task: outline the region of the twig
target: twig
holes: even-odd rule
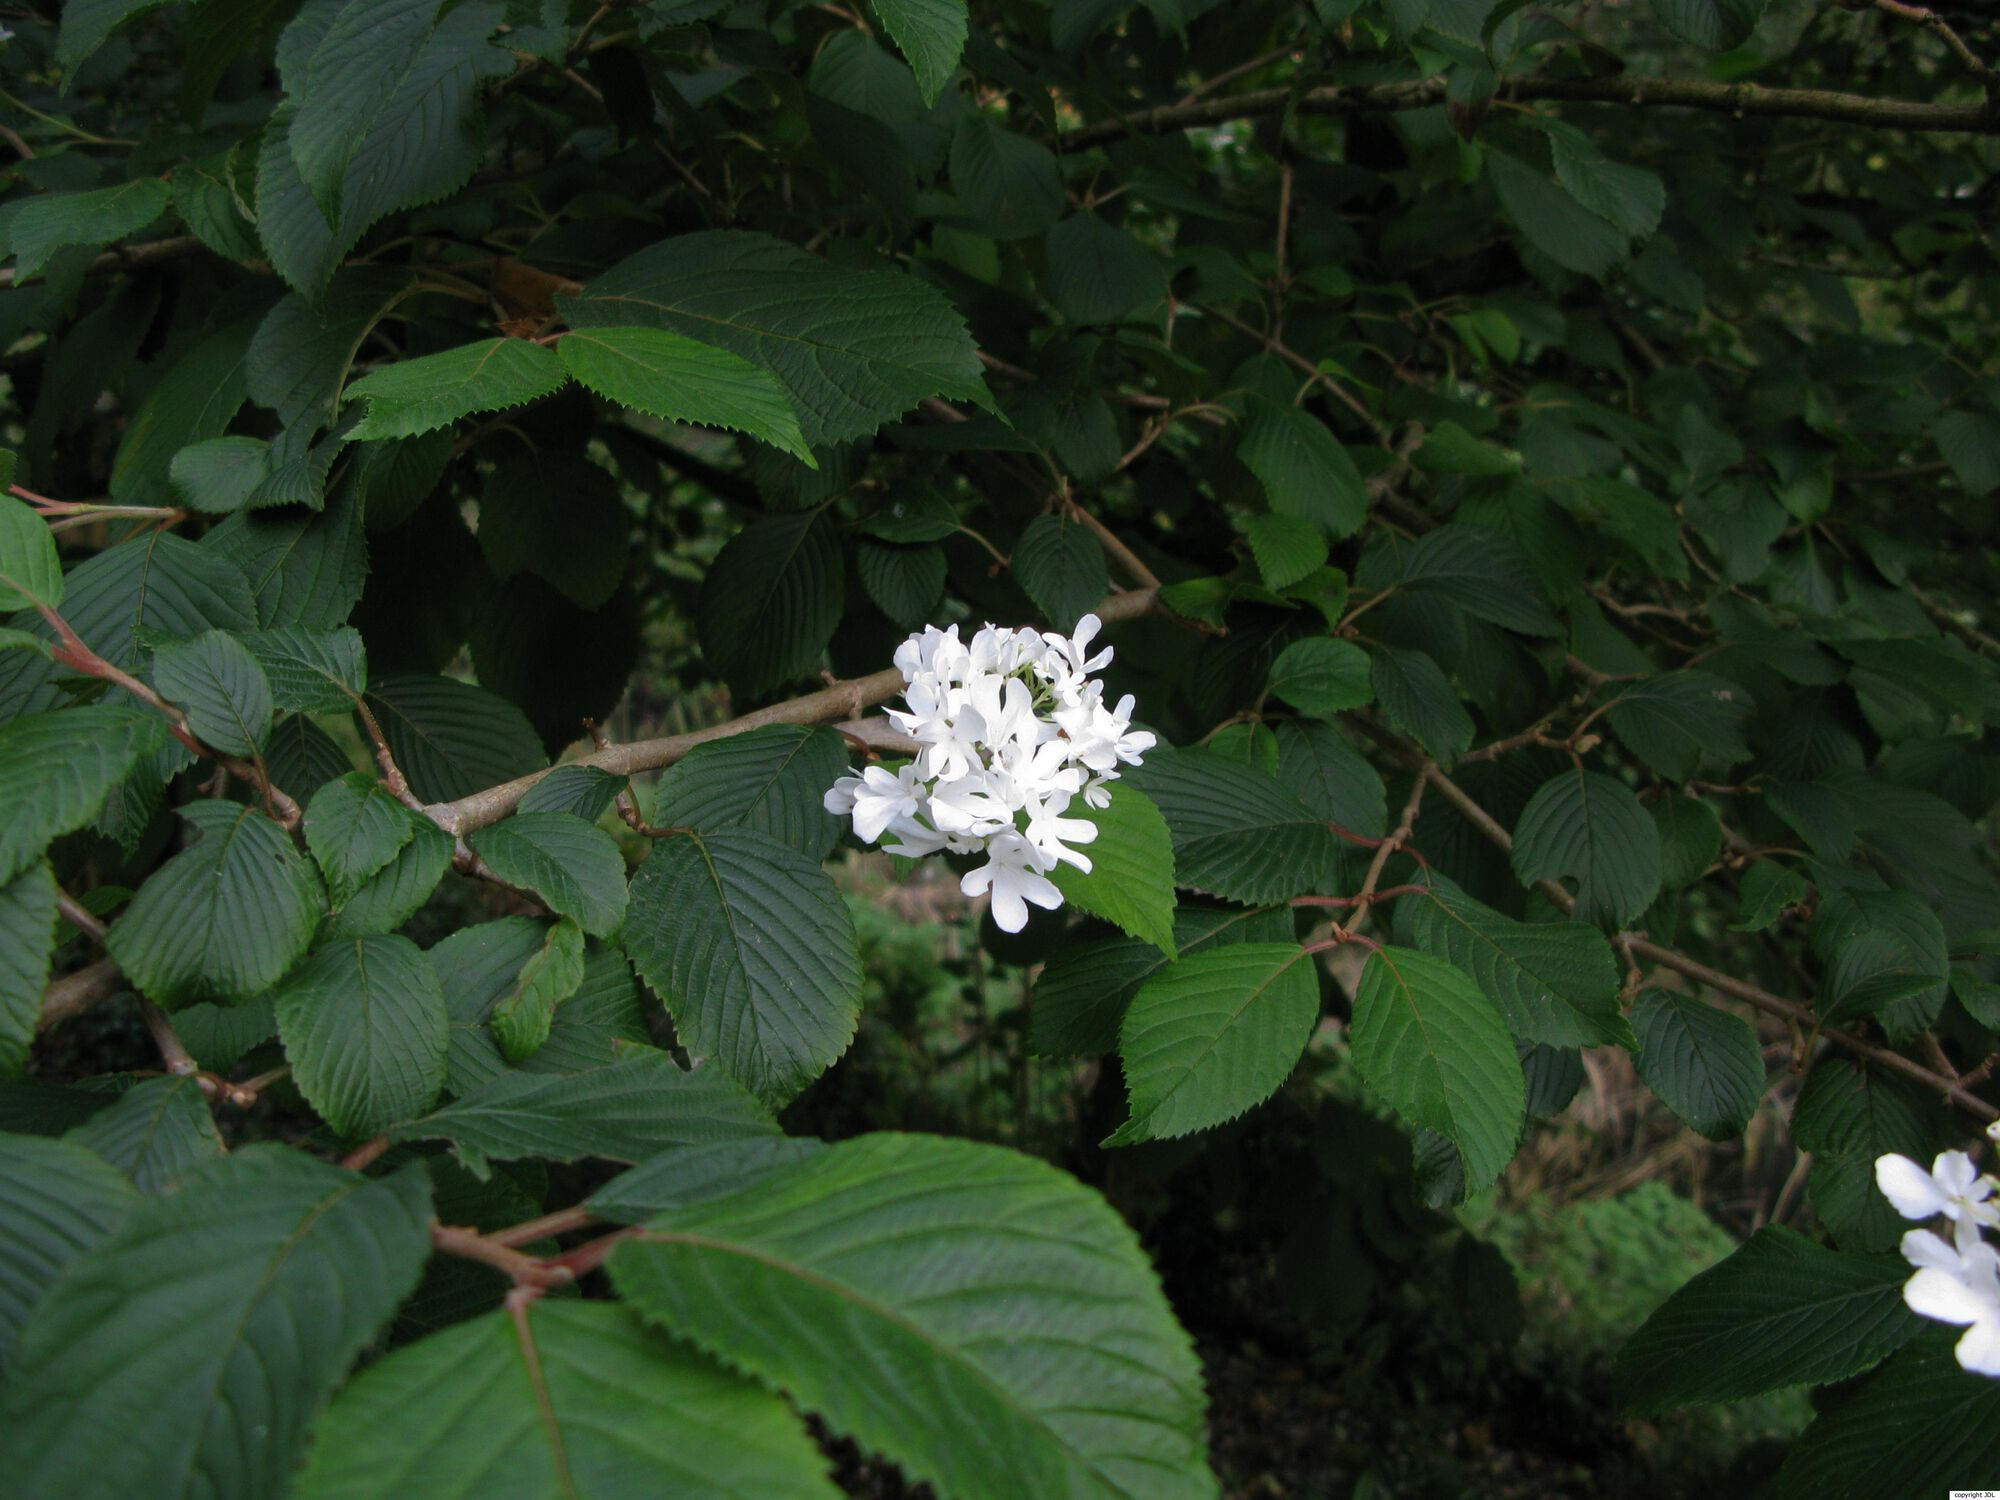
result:
[[[512,1279],[518,1287],[544,1290],[572,1283],[577,1277],[566,1267],[525,1254],[471,1229],[434,1223],[431,1232],[432,1243],[439,1252],[487,1265]]]
[[[1903,3],[1899,0],[1872,0],[1876,9],[1890,16],[1922,25],[1934,33],[1958,58],[1966,68],[1987,90],[1990,98],[1994,95],[1996,82],[1993,68],[1977,55],[1941,15],[1927,7]]]
[[[488,1242],[505,1247],[516,1247],[586,1227],[598,1222],[599,1218],[580,1205],[555,1211],[485,1235]]]
[[[357,696],[352,702],[372,743],[385,786],[398,801],[411,808],[421,811],[423,802],[413,794],[406,778],[400,770],[380,724],[363,697]]]
[[[389,1135],[385,1132],[371,1139],[340,1160],[340,1166],[350,1171],[361,1172],[387,1152],[390,1145]]]
[[[1288,347],[1276,336],[1259,330],[1217,307],[1203,304],[1200,309],[1202,313],[1261,343],[1273,353],[1323,386],[1364,423],[1385,447],[1390,443],[1390,429],[1382,423],[1348,390],[1309,359]]]

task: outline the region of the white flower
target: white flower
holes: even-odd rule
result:
[[[2000,1377],[2000,1252],[1981,1240],[1953,1245],[1928,1231],[1914,1230],[1905,1235],[1901,1246],[1904,1257],[1919,1268],[1904,1287],[1904,1301],[1919,1316],[1968,1328],[1954,1350],[1959,1364],[1970,1372]]]
[[[888,710],[889,719],[920,746],[915,760],[895,771],[879,766],[841,777],[822,797],[829,813],[852,816],[857,836],[910,859],[941,850],[986,854],[988,862],[961,879],[967,895],[990,894],[996,922],[1007,931],[1021,930],[1030,904],[1055,910],[1062,898],[1049,874],[1063,862],[1090,873],[1093,862],[1077,848],[1097,838],[1096,823],[1069,813],[1075,798],[1100,811],[1110,805],[1109,783],[1155,744],[1152,734],[1130,729],[1135,703],[1129,695],[1107,710],[1101,684],[1089,675],[1111,661],[1111,650],[1090,650],[1102,623],[1086,614],[1072,636],[987,625],[962,642],[956,626],[913,633],[893,654],[905,682],[904,707]]]
[[[1980,1174],[1966,1152],[1948,1151],[1938,1154],[1929,1173],[1908,1157],[1890,1153],[1877,1158],[1876,1179],[1881,1192],[1904,1218],[1920,1220],[1942,1215],[1968,1230],[1977,1225],[2000,1228],[2000,1202],[1995,1202],[1995,1180]]]
[[[1061,906],[1061,891],[1046,877],[1033,846],[1018,833],[1010,831],[996,834],[988,846],[989,863],[963,875],[960,890],[970,898],[990,892],[994,921],[1002,930],[1012,933],[1021,931],[1028,919],[1027,902],[1051,911]]]

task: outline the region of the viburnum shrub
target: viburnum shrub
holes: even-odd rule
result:
[[[1503,0],[185,0],[79,0],[9,9],[0,48],[0,373],[0,1374],[0,1487],[31,1500],[831,1495],[837,1441],[971,1500],[1215,1496],[1191,1318],[1222,1272],[1168,1296],[1139,1237],[1097,1188],[1129,1161],[1194,1162],[1274,1113],[1357,1099],[1409,1133],[1421,1201],[1443,1211],[1491,1188],[1612,1053],[1699,1137],[1800,1153],[1748,1240],[1632,1330],[1604,1405],[1640,1417],[1801,1386],[1825,1388],[1769,1493],[1878,1500],[2000,1484],[2000,1302],[1991,1181],[1961,1145],[1994,1117],[2000,1005],[1995,491],[2000,489],[2000,29],[1990,8],[1672,0],[1606,8]],[[1015,1050],[1117,1107],[1058,1163],[967,1137],[826,1127],[867,986],[851,908],[945,863],[994,919],[974,960],[1035,975]],[[1331,1264],[1360,1169],[1325,1135],[1283,1225],[1287,1274]]]

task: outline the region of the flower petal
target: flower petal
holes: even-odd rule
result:
[[[1910,1158],[1897,1154],[1887,1154],[1878,1158],[1876,1165],[1876,1182],[1882,1194],[1903,1217],[1911,1219],[1928,1219],[1942,1212],[1947,1201],[1930,1174]]]
[[[1904,1299],[1911,1310],[1922,1316],[1950,1324],[1969,1325],[1989,1317],[2000,1316],[2000,1309],[1950,1272],[1936,1269],[1924,1269],[1917,1272],[1905,1286]]]

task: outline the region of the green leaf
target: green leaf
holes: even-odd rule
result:
[[[1723,1261],[1691,1279],[1654,1312],[1618,1353],[1617,1376],[1626,1411],[1645,1416],[1692,1403],[1735,1400],[1793,1386],[1828,1384],[1861,1373],[1895,1352],[1927,1325],[1905,1307],[1901,1293],[1911,1267],[1899,1257],[1862,1256],[1829,1250],[1785,1227],[1761,1228]]]
[[[964,0],[872,0],[872,7],[913,69],[926,107],[934,106],[956,71],[967,37],[967,6]]]
[[[290,505],[281,510],[245,511],[228,516],[205,536],[201,545],[234,562],[248,579],[254,592],[258,625],[332,628],[343,624],[362,594],[368,563],[361,508],[344,486],[320,513]]]
[[[1945,414],[1935,426],[1934,435],[1939,451],[1968,494],[1975,499],[1982,499],[2000,485],[2000,417],[1972,410],[1960,409]]]
[[[857,524],[857,529],[869,536],[894,544],[911,544],[941,541],[953,535],[958,529],[957,516],[949,501],[933,490],[921,489],[889,500],[881,508]]]
[[[274,710],[272,691],[261,666],[241,642],[225,632],[211,631],[186,640],[163,643],[154,652],[152,675],[155,689],[185,712],[189,728],[205,743],[230,755],[255,756],[271,726]]]
[[[1422,948],[1468,972],[1504,1018],[1510,1031],[1523,1041],[1555,1046],[1638,1045],[1619,1007],[1620,970],[1610,945],[1600,932],[1578,921],[1519,922],[1487,907],[1447,883],[1438,880],[1426,897],[1404,897],[1413,909],[1412,938]]]
[[[1307,577],[1326,564],[1329,546],[1323,532],[1309,521],[1290,515],[1270,514],[1249,517],[1245,524],[1246,538],[1264,584],[1270,589],[1284,589]]]
[[[248,1500],[283,1492],[303,1454],[311,1425],[335,1386],[416,1283],[431,1246],[428,1178],[418,1167],[372,1182],[277,1145],[250,1145],[208,1165],[169,1195],[142,1200],[95,1251],[73,1264],[35,1311],[21,1337],[10,1382],[0,1394],[0,1460],[22,1493],[99,1500],[170,1494]],[[106,1412],[118,1413],[118,1441],[104,1441]]]
[[[750,1181],[824,1148],[824,1142],[811,1138],[764,1135],[700,1146],[674,1148],[622,1173],[591,1195],[585,1204],[592,1213],[616,1223],[638,1224],[668,1209],[677,1209],[736,1193]]]
[[[248,507],[266,486],[271,474],[271,444],[266,440],[240,436],[222,436],[188,445],[175,452],[168,464],[168,486],[176,502],[205,514],[230,514]]]
[[[1880,1193],[1875,1180],[1875,1163],[1882,1154],[1896,1153],[1927,1162],[1945,1144],[1956,1141],[1935,1102],[1882,1070],[1870,1070],[1825,1056],[1809,1072],[1792,1115],[1792,1133],[1798,1149],[1814,1156],[1808,1187],[1817,1216],[1844,1248],[1874,1252],[1894,1249],[1908,1226]]]
[[[568,1074],[546,1075],[508,1073],[495,1077],[455,1103],[392,1131],[394,1140],[449,1140],[465,1163],[483,1177],[488,1161],[535,1157],[568,1162],[591,1156],[635,1163],[670,1148],[776,1133],[776,1126],[762,1106],[718,1068],[684,1071],[664,1054],[642,1049],[607,1066]]]
[[[943,549],[935,546],[897,546],[864,539],[856,549],[857,571],[869,599],[897,626],[915,630],[931,620],[942,598],[949,566]]]
[[[624,920],[626,905],[625,862],[614,840],[602,830],[569,813],[521,813],[472,835],[472,847],[502,881],[537,894],[555,913],[574,919],[585,933],[601,937],[614,932]]]
[[[1655,173],[1612,160],[1602,155],[1589,134],[1553,121],[1547,127],[1559,183],[1581,205],[1636,240],[1648,237],[1658,229],[1665,205],[1665,186]]]
[[[1457,423],[1447,420],[1440,423],[1426,435],[1423,443],[1412,456],[1412,464],[1421,470],[1481,477],[1505,477],[1517,473],[1521,466],[1520,460],[1494,445],[1476,438]]]
[[[854,1035],[863,987],[854,925],[832,882],[816,863],[764,834],[744,827],[661,839],[631,882],[632,905],[622,941],[640,974],[666,1002],[685,1047],[720,1063],[734,1077],[773,1106],[786,1102],[842,1055]]]
[[[160,750],[168,739],[162,719],[114,702],[28,716],[0,726],[0,804],[9,810],[0,821],[0,882],[10,882],[34,865],[54,838],[81,828],[97,816],[107,796],[140,762]]]
[[[1259,400],[1253,404],[1235,455],[1261,482],[1274,513],[1312,522],[1330,537],[1340,539],[1358,532],[1366,518],[1368,505],[1366,486],[1344,446],[1318,418],[1294,406]]]
[[[569,373],[554,351],[527,339],[498,338],[407,360],[377,370],[347,388],[347,399],[365,401],[365,416],[347,435],[359,441],[416,435],[449,425],[465,416],[520,406],[554,393],[568,381]]]
[[[1109,584],[1107,566],[1103,550],[1084,525],[1053,514],[1037,518],[1022,532],[1013,549],[1012,564],[1015,578],[1046,620],[1060,631],[1068,632],[1105,597]]]
[[[1044,285],[1050,300],[1071,324],[1115,324],[1131,316],[1143,317],[1164,300],[1168,284],[1159,257],[1125,229],[1109,225],[1092,213],[1072,213],[1048,231],[1043,244],[1049,268]]]
[[[1474,617],[1532,636],[1560,635],[1562,627],[1545,602],[1544,593],[1524,553],[1511,537],[1490,527],[1455,522],[1429,532],[1404,554],[1402,575],[1397,586],[1406,595],[1442,597]]]
[[[62,602],[63,578],[54,538],[47,521],[19,500],[0,494],[0,610],[11,611],[43,605],[53,608]]]
[[[12,219],[9,234],[16,265],[16,283],[38,276],[58,250],[72,245],[98,249],[147,226],[168,209],[171,197],[169,186],[159,178],[141,178],[121,185],[83,192],[45,194],[28,199]]]
[[[827,858],[841,835],[842,824],[823,807],[824,792],[849,768],[846,744],[833,729],[772,724],[696,747],[659,779],[653,817],[660,826],[691,828],[704,834],[738,826],[766,834],[816,862]]]
[[[549,1039],[558,1005],[569,998],[581,986],[585,973],[584,939],[581,927],[566,917],[552,925],[542,948],[522,966],[515,989],[494,1006],[488,1019],[492,1035],[509,1062],[518,1063],[533,1055]]]
[[[441,676],[393,676],[371,686],[366,700],[414,794],[430,803],[453,800],[541,769],[546,762],[539,737],[514,705],[484,689]]]
[[[275,705],[279,710],[315,713],[350,709],[367,689],[366,651],[359,632],[348,626],[330,630],[295,627],[281,627],[269,630],[249,632],[238,637],[263,670]]]
[[[1037,237],[1052,229],[1067,206],[1058,163],[1048,148],[1016,131],[1005,129],[974,110],[960,116],[950,146],[949,171],[951,186],[980,233],[1001,240]]]
[[[347,939],[395,931],[424,906],[451,864],[455,841],[429,820],[412,815],[413,837],[329,913],[322,931],[323,939]]]
[[[1392,725],[1415,739],[1434,759],[1447,766],[1470,745],[1476,728],[1435,658],[1425,652],[1377,644],[1371,653],[1371,679],[1374,693]]]
[[[784,387],[769,371],[729,351],[659,328],[637,326],[571,331],[557,345],[562,366],[581,384],[620,405],[671,421],[735,430],[764,441],[817,470],[818,464],[801,431]]]
[[[1088,873],[1062,862],[1051,877],[1068,903],[1158,947],[1170,960],[1174,955],[1174,855],[1167,823],[1156,805],[1135,787],[1122,781],[1109,788],[1110,806],[1102,810],[1073,802],[1066,815],[1092,823],[1098,830],[1095,840],[1081,847],[1093,863]]]
[[[319,880],[277,823],[251,808],[223,801],[198,801],[177,810],[202,836],[149,877],[108,933],[107,949],[129,979],[150,998],[170,1009],[201,999],[239,1000],[253,996],[278,981],[305,952],[321,919]]]
[[[1336,856],[1336,836],[1292,794],[1270,777],[1198,750],[1173,750],[1161,746],[1148,753],[1143,765],[1126,770],[1123,777],[1152,800],[1165,816],[1172,839],[1176,884],[1209,892],[1229,900],[1251,903],[1275,902],[1318,888]]]
[[[495,1008],[517,990],[523,972],[547,946],[549,925],[524,918],[509,918],[461,929],[432,948],[428,955],[444,989],[452,1027],[446,1086],[461,1097],[509,1070],[489,1025]],[[635,1044],[651,1047],[650,1035],[631,970],[621,953],[600,949],[585,952],[582,984],[556,1009],[548,1039],[517,1067],[527,1073],[572,1074],[609,1065]]]
[[[1130,1119],[1103,1143],[1108,1146],[1181,1136],[1221,1124],[1268,1098],[1285,1081],[1303,1051],[1320,1010],[1316,967],[1295,943],[1241,943],[1198,954],[1171,965],[1140,988],[1125,1014],[1118,1039],[1130,1101]]]
[[[281,1039],[298,1089],[336,1132],[349,1138],[369,1136],[421,1112],[434,1103],[444,1083],[450,1021],[436,975],[420,949],[405,937],[373,935],[325,943],[287,978],[273,996]]]
[[[1369,654],[1351,642],[1323,637],[1314,637],[1296,641],[1285,648],[1271,667],[1266,686],[1270,693],[1310,717],[1331,718],[1341,711],[1366,706],[1373,698]]]
[[[68,1267],[111,1235],[138,1203],[131,1181],[94,1154],[75,1143],[0,1133],[0,1217],[10,1228],[0,1239],[0,1375],[6,1374],[22,1329],[32,1312]]]
[[[627,788],[629,779],[586,764],[569,764],[556,767],[532,786],[518,804],[518,812],[565,812],[594,823]]]
[[[1630,241],[1625,233],[1583,205],[1541,170],[1489,148],[1484,153],[1487,170],[1504,211],[1534,249],[1567,270],[1602,280],[1628,256]],[[1694,4],[1712,4],[1715,0],[1690,0]],[[1656,0],[1656,4],[1678,0]]]
[[[1653,0],[1653,11],[1663,26],[1676,36],[1696,46],[1711,50],[1724,50],[1736,47],[1747,39],[1763,15],[1765,0]]]
[[[124,1173],[142,1193],[159,1194],[175,1188],[185,1177],[226,1152],[210,1106],[195,1077],[171,1076],[138,1082],[109,1107],[67,1132],[65,1139],[91,1151]]]
[[[247,397],[244,363],[248,347],[262,314],[239,316],[173,360],[131,417],[113,463],[108,487],[112,499],[125,503],[157,504],[167,487],[177,455],[190,446],[203,446],[210,440],[227,442],[223,435]],[[232,509],[231,505],[210,503],[197,488],[195,508],[210,511]]]
[[[70,78],[65,78],[64,87],[68,87],[75,73],[119,28],[159,7],[165,0],[72,0],[62,8],[60,35],[56,50],[57,63]]]
[[[974,343],[944,296],[912,277],[893,270],[838,270],[769,235],[726,230],[679,236],[629,257],[557,304],[574,329],[650,325],[723,348],[772,373],[785,389],[804,438],[814,449],[871,434],[930,395],[990,402]]]
[[[294,1493],[296,1500],[378,1500],[391,1495],[437,1500],[488,1500],[500,1475],[509,1500],[570,1500],[669,1494],[689,1500],[835,1500],[840,1492],[825,1475],[826,1463],[785,1401],[608,1303],[541,1300],[512,1313],[497,1310],[423,1338],[371,1366],[343,1391],[317,1426],[314,1448]]]
[[[1825,964],[1816,1009],[1823,1024],[1834,1024],[1855,1016],[1880,1014],[1893,1039],[1903,1040],[1902,1032],[1923,1029],[1941,1010],[1950,967],[1949,946],[1939,916],[1911,893],[1898,891],[1829,892],[1816,913],[1811,933],[1814,952]],[[1897,1008],[1916,1006],[1915,1026],[1903,1026]]]
[[[543,578],[581,609],[596,610],[612,598],[625,574],[632,550],[632,519],[613,477],[603,468],[578,456],[552,452],[517,455],[491,469],[480,497],[479,545],[493,574],[504,581],[524,572]]]
[[[1751,749],[1744,735],[1756,707],[1740,684],[1707,672],[1683,669],[1622,687],[1606,708],[1606,718],[1626,749],[1660,776],[1671,781],[1686,782],[1706,767],[1725,769],[1750,758]]]
[[[1900,1352],[1848,1399],[1826,1407],[1790,1450],[1777,1478],[1779,1500],[1932,1500],[1971,1478],[1982,1479],[2000,1472],[2000,1381],[1961,1369],[1950,1350],[1955,1333],[1938,1330]]]
[[[39,1026],[44,991],[50,976],[57,929],[57,888],[51,868],[45,861],[32,864],[0,886],[0,1078],[18,1077],[24,1070]]]
[[[821,511],[758,518],[725,544],[704,578],[696,613],[697,632],[706,662],[745,693],[759,693],[807,673],[820,658],[844,611],[842,555],[833,525]]]
[[[1810,886],[1804,878],[1771,858],[1757,862],[1744,872],[1740,893],[1741,919],[1729,925],[1732,931],[1762,932],[1774,925],[1787,910],[1803,905],[1810,897]]]
[[[1523,810],[1514,830],[1513,869],[1524,885],[1544,879],[1575,882],[1576,916],[1581,920],[1624,926],[1636,920],[1657,895],[1663,872],[1657,827],[1627,786],[1601,773],[1573,770],[1560,773],[1541,787]]]
[[[1720,853],[1723,837],[1720,819],[1714,808],[1698,797],[1680,795],[1660,797],[1647,805],[1658,831],[1662,850],[1663,887],[1671,892],[1693,886],[1705,875]]]
[[[1743,1134],[1765,1090],[1764,1065],[1755,1033],[1744,1019],[1676,992],[1655,988],[1643,991],[1633,1004],[1632,1021],[1638,1036],[1637,1068],[1643,1080],[1678,1117],[1700,1134],[1712,1140],[1725,1140]]]
[[[837,1143],[765,1175],[739,1193],[662,1214],[611,1254],[613,1285],[643,1315],[823,1415],[831,1428],[891,1457],[910,1475],[962,1500],[1002,1500],[1055,1495],[1200,1500],[1217,1492],[1205,1461],[1200,1369],[1132,1233],[1104,1202],[1050,1166],[996,1147],[923,1136],[875,1135]],[[834,1342],[796,1338],[799,1328],[841,1329]]]
[[[1413,950],[1384,946],[1367,959],[1356,993],[1351,1031],[1352,1058],[1370,1089],[1413,1125],[1436,1131],[1453,1142],[1463,1156],[1467,1187],[1476,1190],[1492,1182],[1513,1156],[1524,1120],[1525,1084],[1514,1043],[1498,1011],[1467,975],[1445,961]]]

